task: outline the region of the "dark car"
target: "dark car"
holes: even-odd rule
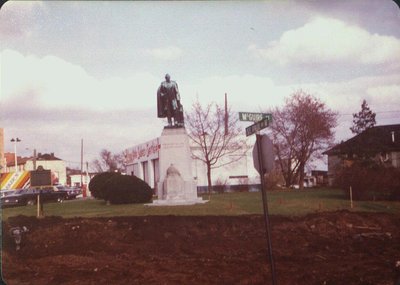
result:
[[[49,202],[61,202],[66,199],[67,199],[67,195],[65,192],[61,192],[57,191],[55,187],[51,186],[47,186],[49,187],[43,187],[39,189],[31,188],[26,190],[29,190],[23,195],[25,196],[27,201],[27,205],[32,205],[36,203],[37,201],[37,196],[40,195],[40,201],[44,203]]]
[[[18,206],[29,205],[33,205],[37,203],[37,198],[39,194],[41,203],[54,202],[61,202],[66,199],[66,193],[64,192],[55,191],[51,186],[46,188],[38,189],[32,188],[17,190],[12,194],[1,198],[1,206],[4,207]]]
[[[66,198],[64,199],[75,199],[80,193],[81,195],[81,189],[74,187],[70,187],[62,185],[56,185],[57,191],[63,192],[66,193]]]
[[[3,197],[14,194],[15,192],[16,191],[20,189],[2,189],[0,192],[1,197]]]
[[[26,190],[24,189],[19,189],[21,190],[17,190],[13,191],[14,193],[1,197],[1,206],[4,207],[19,206],[26,205],[26,201],[23,195]]]

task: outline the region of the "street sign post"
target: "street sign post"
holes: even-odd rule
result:
[[[267,245],[268,249],[272,280],[272,284],[274,285],[278,284],[276,282],[275,266],[274,262],[272,246],[271,229],[268,210],[268,205],[265,181],[264,174],[268,172],[267,168],[271,168],[269,159],[267,159],[266,164],[268,165],[264,165],[264,160],[265,162],[263,151],[264,149],[268,151],[271,147],[272,150],[272,141],[270,141],[268,137],[264,141],[265,147],[263,147],[263,136],[256,133],[256,150],[257,156],[253,156],[254,160],[258,160],[258,162],[254,161],[255,166],[257,164],[259,168],[260,177],[261,183],[261,189],[263,204],[263,208],[265,224],[267,237]]]
[[[271,233],[271,227],[269,219],[267,197],[264,174],[270,172],[273,167],[274,158],[272,141],[265,135],[256,134],[256,144],[253,150],[253,155],[254,165],[260,174],[261,185],[261,189],[263,205],[264,219],[267,237],[268,254],[271,268],[272,284],[276,285],[276,278],[274,261],[272,248]],[[272,114],[257,113],[239,112],[239,119],[242,121],[256,121],[254,124],[246,128],[246,136],[249,136],[269,126],[269,123],[272,122]]]
[[[258,122],[264,119],[268,119],[269,122],[272,122],[272,114],[268,113],[263,113],[245,112],[239,112],[239,120],[242,121],[247,121]]]
[[[263,120],[259,121],[252,125],[246,128],[246,136],[249,136],[269,126],[269,119],[267,118],[265,119],[261,119]]]

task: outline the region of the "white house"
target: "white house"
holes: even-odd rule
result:
[[[65,162],[59,158],[55,157],[54,153],[44,154],[38,153],[35,162],[33,158],[29,158],[25,163],[24,170],[27,171],[31,171],[37,169],[37,167],[41,166],[45,169],[51,170],[53,178],[53,182],[57,182],[64,185],[67,183],[66,166]],[[34,164],[37,164],[35,169]]]

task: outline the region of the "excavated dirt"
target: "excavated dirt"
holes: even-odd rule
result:
[[[57,217],[36,218],[20,216],[3,223],[2,275],[7,284],[193,284],[272,284],[263,216],[210,216],[198,217],[162,216],[64,219]],[[273,250],[277,284],[348,284],[394,284],[396,261],[400,260],[400,220],[398,216],[386,214],[354,213],[340,210],[340,212],[311,214],[305,217],[289,218],[275,216],[271,217]],[[15,245],[9,234],[9,229],[16,226],[26,226],[29,230],[23,237],[20,251],[16,251]]]

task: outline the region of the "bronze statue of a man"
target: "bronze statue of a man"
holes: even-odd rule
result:
[[[170,80],[170,75],[166,73],[165,77],[165,81],[163,81],[158,89],[157,94],[157,100],[158,118],[163,118],[167,117],[168,121],[168,126],[182,127],[184,126],[183,111],[183,107],[180,101],[180,96],[177,83]]]

